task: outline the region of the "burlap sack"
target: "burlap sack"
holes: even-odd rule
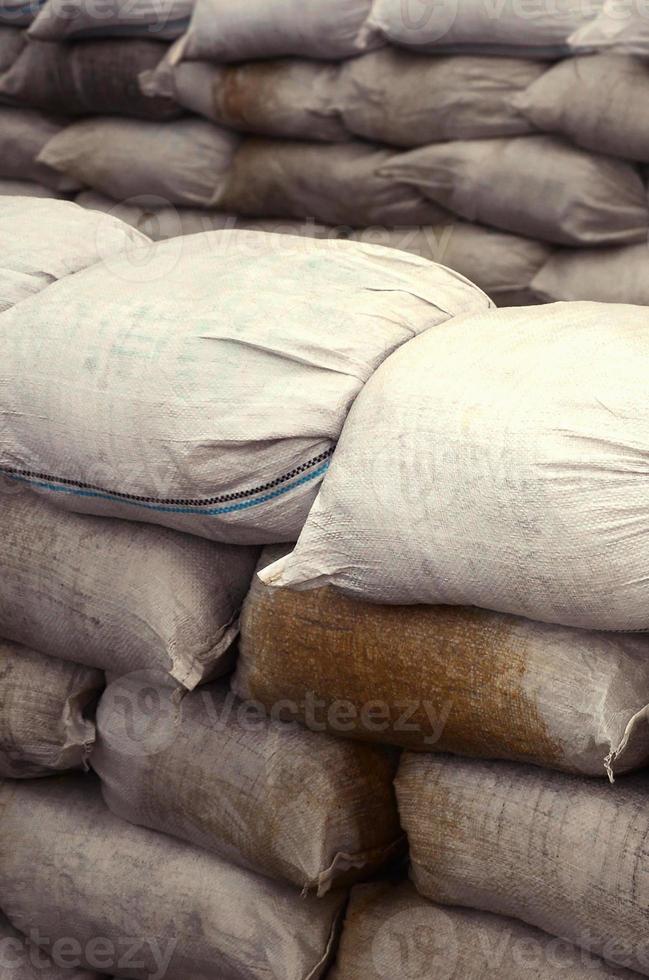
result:
[[[142,194],[152,194],[163,198],[167,203],[194,206],[211,206],[218,202],[239,137],[201,119],[184,118],[170,122],[160,122],[113,118],[106,116],[75,122],[49,140],[39,154],[38,161],[65,176],[121,201]]]
[[[249,138],[244,140],[236,153],[218,204],[223,209],[244,215],[303,219],[310,218],[326,224],[362,227],[375,224],[391,227],[397,225],[429,225],[448,218],[448,213],[406,182],[380,174],[383,169],[396,168],[401,157],[388,149],[357,141],[333,144]]]
[[[179,37],[187,28],[195,0],[104,0],[100,3],[91,3],[86,0],[47,0],[33,22],[29,30],[29,36],[40,40],[53,41],[73,39],[88,39],[110,37],[146,37],[159,40],[172,40]]]
[[[649,582],[645,574],[649,534],[644,477],[648,407],[645,395],[649,323],[646,307],[577,303],[500,310],[459,319],[417,338],[390,357],[363,389],[351,410],[330,469],[293,554],[262,572],[265,581],[280,586],[311,588],[331,583],[353,596],[377,602],[473,605],[552,623],[604,630],[647,630],[649,626]]]
[[[0,639],[0,777],[25,778],[48,775],[52,772],[83,767],[86,762],[95,739],[95,726],[89,711],[104,685],[103,672],[49,657],[23,646]]]
[[[17,27],[3,26],[1,22],[2,15],[0,7],[0,72],[5,72],[14,62],[18,57],[24,46],[25,41],[23,32]]]
[[[302,897],[297,890],[227,864],[222,859],[167,836],[132,826],[109,812],[92,777],[70,777],[0,785],[0,891],[7,917],[47,952],[63,937],[73,942],[79,965],[140,980],[319,980],[333,949],[336,922],[345,899],[345,892],[334,892],[324,898]]]
[[[37,161],[37,157],[48,142],[62,130],[65,120],[55,119],[38,111],[0,106],[0,177],[4,178],[33,181],[62,192],[78,190],[80,185],[78,180],[68,175],[62,174],[43,163]]]
[[[0,470],[17,475],[60,506],[79,511],[160,524],[236,544],[294,540],[303,525],[352,402],[381,362],[409,338],[466,311],[490,308],[489,299],[462,276],[407,253],[344,241],[317,241],[302,237],[226,230],[162,242],[146,249],[146,261],[114,259],[79,275],[66,291],[59,282],[42,295],[48,302],[23,304],[3,317],[6,341],[0,368],[0,423],[6,435],[0,450]],[[57,364],[57,388],[50,382],[52,359]]]
[[[560,249],[540,269],[532,281],[531,288],[541,302],[588,300],[610,303],[630,303],[649,307],[649,254],[647,243],[635,245],[586,249]]]
[[[0,78],[0,98],[9,99],[16,104],[67,115],[114,114],[153,119],[169,119],[180,114],[172,99],[146,97],[140,90],[138,77],[141,72],[154,68],[165,54],[165,47],[154,41],[134,39],[109,39],[83,42],[73,45],[30,41],[8,70]]]
[[[162,528],[81,516],[62,511],[29,491],[15,492],[3,492],[0,511],[0,635],[55,657],[123,674],[148,668],[166,672],[190,689],[209,676],[223,673],[230,665],[229,649],[238,631],[238,613],[257,560],[254,549],[219,545]]]
[[[443,904],[464,906],[518,918],[549,933],[567,939],[617,965],[649,975],[649,940],[646,927],[646,912],[649,899],[649,870],[645,844],[649,828],[647,805],[648,780],[646,774],[631,776],[612,787],[604,783],[513,764],[459,760],[449,756],[403,755],[396,783],[401,821],[409,837],[413,881],[421,894]]]
[[[576,630],[467,607],[433,606],[386,606],[351,600],[327,588],[301,593],[267,587],[256,577],[244,606],[239,658],[233,687],[240,697],[259,701],[271,709],[285,698],[299,707],[300,721],[351,737],[392,743],[420,751],[447,751],[469,756],[526,761],[572,772],[601,776],[636,768],[649,763],[649,637]],[[340,700],[350,705],[344,728],[338,730]],[[269,548],[259,564],[268,563],[277,551]]]
[[[387,980],[393,978],[460,980],[581,980],[614,980],[632,980],[640,974],[612,966],[577,946],[511,919],[466,909],[442,907],[420,897],[410,883],[379,883],[355,886],[351,894],[336,962],[327,980]]]
[[[370,875],[401,848],[401,837],[392,784],[396,768],[397,754],[383,747],[363,746],[267,718],[261,705],[240,703],[223,683],[198,689],[175,705],[174,689],[127,678],[108,687],[98,710],[98,742],[91,761],[102,781],[103,798],[113,813],[123,819],[186,840],[243,867],[324,895],[332,887]],[[152,728],[151,703],[157,706]],[[139,742],[132,733],[143,733]]]
[[[336,105],[347,128],[351,133],[379,142],[408,147],[446,140],[515,135],[531,132],[533,127],[511,104],[515,94],[523,90],[542,74],[546,67],[542,62],[511,58],[469,57],[428,57],[388,47],[348,61],[341,68]]]
[[[577,149],[554,137],[542,134],[509,138],[458,141],[428,146],[396,156],[380,167],[379,173],[383,178],[408,184],[437,203],[470,220],[557,244],[572,245],[622,244],[645,240],[649,229],[649,213],[645,188],[637,169],[629,163]]]
[[[65,966],[67,951],[64,946],[55,951],[55,961],[49,957],[11,925],[7,918],[0,911],[0,976],[5,980],[102,980],[101,974]]]

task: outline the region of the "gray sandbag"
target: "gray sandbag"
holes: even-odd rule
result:
[[[622,244],[645,240],[649,227],[649,212],[644,185],[638,171],[631,164],[573,147],[552,136],[532,135],[508,138],[458,141],[428,146],[396,156],[379,168],[380,176],[408,183],[438,204],[456,212],[466,219],[557,244],[579,245]]]
[[[108,811],[93,777],[66,776],[54,779],[0,784],[0,894],[11,921],[36,937],[46,953],[63,936],[74,943],[82,966],[101,969],[135,980],[280,980],[320,980],[333,949],[337,922],[345,900],[345,891],[333,892],[322,898],[302,897],[296,889],[240,869],[207,852],[167,836],[128,824]]]
[[[649,23],[646,6],[641,0],[630,2],[623,0],[605,0],[597,16],[578,27],[569,38],[571,49],[577,52],[596,52],[629,54],[645,58],[649,57]]]
[[[0,72],[4,72],[15,62],[23,48],[25,43],[24,32],[17,27],[6,26],[1,23],[1,7],[0,10]]]
[[[55,199],[60,199],[61,195],[57,192],[36,182],[30,181],[3,179],[0,178],[0,196],[5,197],[35,197]]]
[[[51,41],[116,37],[144,37],[160,40],[175,40],[187,29],[194,0],[104,0],[100,3],[89,3],[84,0],[40,0],[40,9],[29,30],[29,36],[41,40]]]
[[[392,784],[396,769],[397,753],[384,747],[365,746],[267,718],[262,707],[239,702],[224,683],[207,685],[184,697],[179,706],[174,705],[174,688],[128,677],[109,685],[97,711],[98,740],[90,763],[101,779],[104,800],[117,817],[186,840],[240,866],[322,895],[333,887],[369,876],[400,850],[401,837]],[[142,741],[135,741],[133,733],[143,732]],[[156,706],[152,722],[151,704]]]
[[[630,776],[613,787],[605,783],[509,763],[493,763],[405,753],[396,780],[400,817],[409,839],[413,881],[421,895],[443,904],[463,906],[517,918],[553,935],[567,939],[615,964],[649,976],[649,942],[646,929],[646,911],[649,900],[649,862],[645,845],[649,829],[649,815],[646,804],[649,781],[646,773]]]
[[[30,778],[84,766],[95,739],[95,726],[88,711],[104,685],[103,672],[44,655],[21,645],[0,639],[0,778]]]
[[[587,149],[628,159],[649,162],[649,104],[647,98],[649,87],[649,64],[637,58],[611,55],[600,55],[566,59],[558,63],[513,99],[513,105],[538,129],[561,134],[570,141]]]
[[[25,936],[12,926],[4,914],[0,911],[0,975],[3,980],[102,980],[102,974],[67,966],[70,958],[70,951],[63,941],[54,951],[54,960],[49,957]]]
[[[332,144],[251,138],[244,140],[235,154],[217,205],[228,211],[255,217],[311,218],[326,224],[362,227],[377,224],[387,226],[433,224],[448,217],[448,212],[399,177],[393,178],[390,172],[398,170],[400,157],[387,148],[356,141]]]
[[[15,104],[70,116],[112,114],[151,119],[171,119],[180,114],[180,110],[171,99],[147,97],[141,92],[138,77],[141,72],[154,68],[164,56],[166,47],[154,41],[137,39],[100,39],[72,44],[30,41],[13,64],[0,78],[0,99],[9,99]]]
[[[40,153],[49,141],[63,130],[66,121],[34,110],[0,106],[0,178],[34,181],[57,191],[66,192],[78,190],[81,185],[75,178],[65,175],[37,160]]]
[[[649,254],[646,243],[627,246],[605,247],[594,249],[561,249],[556,251],[540,269],[532,281],[531,287],[540,302],[591,300],[608,303],[627,303],[649,306]]]
[[[512,58],[462,56],[458,57],[428,57],[395,48],[388,47],[348,61],[341,67],[336,106],[348,131],[370,140],[407,147],[423,145],[437,141],[525,134],[534,128],[512,105],[512,99],[540,76],[546,67],[542,62]]]
[[[258,544],[295,539],[306,519],[350,408],[366,381],[389,354],[419,331],[433,329],[461,313],[492,308],[491,300],[461,275],[408,253],[352,242],[243,231],[222,231],[171,239],[110,260],[43,292],[43,302],[27,301],[2,317],[4,355],[0,365],[0,426],[5,434],[0,451],[0,470],[19,476],[61,508],[160,524],[234,544]],[[53,362],[56,366],[58,388],[50,383]]]
[[[224,672],[230,665],[229,649],[238,631],[238,612],[254,570],[257,553],[252,549],[219,545],[161,528],[65,513],[12,481],[4,481],[0,514],[1,539],[0,564],[0,635],[56,657],[121,674],[147,669],[166,672],[189,689],[208,677]]]
[[[351,892],[336,962],[327,980],[391,980],[395,978],[450,980],[554,980],[560,977],[564,980],[632,980],[640,974],[612,966],[573,944],[511,919],[483,912],[435,904],[421,897],[410,883],[378,882],[354,887]]]
[[[167,122],[159,122],[112,118],[106,116],[75,122],[49,140],[40,153],[39,162],[66,176],[120,201],[142,194],[153,194],[172,204],[209,207],[218,203],[239,137],[202,119],[185,118]]]
[[[103,260],[109,261],[119,254],[128,253],[129,249],[147,245],[148,239],[114,217],[86,211],[71,202],[45,199],[36,195],[27,197],[4,196],[0,198],[0,311],[4,311],[48,287],[54,282]]]

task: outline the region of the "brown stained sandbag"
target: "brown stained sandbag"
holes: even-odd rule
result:
[[[100,952],[95,943],[102,938],[103,970],[137,980],[281,980],[320,980],[334,947],[337,920],[345,900],[344,890],[321,898],[301,896],[297,889],[239,869],[215,856],[167,836],[134,826],[109,813],[93,777],[66,777],[0,785],[0,892],[6,912],[25,931],[33,930],[46,952],[62,936],[79,945],[82,965],[92,966]],[[114,951],[113,962],[107,962],[106,945]]]
[[[102,975],[82,969],[66,966],[70,961],[70,950],[65,947],[54,952],[54,960],[48,957],[26,937],[13,927],[4,914],[0,911],[0,975],[3,980],[102,980]]]
[[[95,739],[95,725],[89,716],[89,709],[104,685],[103,672],[49,657],[21,645],[0,640],[0,778],[28,778],[47,775],[54,771],[81,768],[86,762]]]
[[[44,147],[64,129],[66,120],[49,116],[34,110],[0,106],[0,178],[34,181],[55,190],[65,192],[78,190],[81,186],[79,181],[71,175],[61,173],[37,159]]]
[[[440,906],[421,897],[409,882],[379,882],[354,887],[351,893],[336,962],[327,980],[431,980],[484,980],[558,980],[592,980],[596,976],[603,980],[633,980],[638,974],[611,966],[579,947],[512,919],[472,910]]]
[[[648,778],[645,773],[629,777],[615,786],[520,765],[461,760],[447,756],[403,755],[396,783],[400,817],[409,839],[413,880],[420,894],[442,904],[464,906],[518,918],[549,933],[563,937],[620,966],[649,975],[649,942],[646,925],[649,900],[649,861],[645,847],[649,833]]]
[[[9,70],[0,79],[0,98],[8,98],[16,104],[71,116],[113,114],[152,119],[170,119],[180,115],[180,110],[171,99],[146,97],[139,88],[138,73],[154,68],[164,56],[166,48],[155,40],[128,39],[101,39],[73,44],[30,41]]]
[[[339,735],[395,744],[420,751],[447,751],[469,756],[518,760],[572,772],[596,775],[636,768],[649,762],[649,741],[646,736],[649,695],[649,640],[644,636],[593,632],[544,624],[513,616],[462,606],[385,606],[347,598],[328,588],[301,592],[267,587],[256,576],[243,609],[239,657],[233,688],[241,698],[258,700],[270,709],[287,698],[283,716],[324,727]],[[259,565],[266,567],[281,551],[267,548]],[[349,715],[338,708],[341,702],[350,705]]]
[[[531,288],[540,302],[592,300],[598,302],[632,304],[649,306],[649,250],[646,244],[590,249],[561,249],[556,251],[541,268],[532,281]]]
[[[186,840],[240,866],[324,895],[329,889],[368,876],[401,850],[402,840],[392,785],[398,756],[393,750],[345,741],[265,718],[263,709],[238,702],[223,683],[200,688],[175,705],[174,689],[127,677],[108,688],[98,708],[98,741],[90,763],[101,778],[104,801],[119,818]]]

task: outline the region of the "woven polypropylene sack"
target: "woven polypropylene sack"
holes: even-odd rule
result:
[[[59,134],[65,125],[65,120],[49,116],[36,110],[0,106],[0,177],[4,178],[33,181],[62,192],[77,191],[80,187],[79,181],[52,168],[37,159],[42,150],[53,137]]]
[[[195,0],[102,0],[101,4],[90,4],[82,0],[46,0],[30,27],[28,36],[47,41],[90,39],[109,37],[146,37],[159,40],[172,40],[179,37],[187,28]]]
[[[68,966],[70,959],[69,949],[55,951],[55,959],[50,959],[35,945],[30,943],[29,939],[12,926],[8,919],[0,911],[0,964],[3,980],[102,980],[101,974]]]
[[[18,57],[24,46],[25,42],[23,33],[18,27],[4,26],[1,23],[2,14],[0,9],[0,72],[6,71],[14,62]]]
[[[531,282],[531,290],[541,302],[592,300],[608,303],[630,303],[649,307],[649,252],[646,243],[627,246],[607,247],[595,249],[559,249],[539,270]]]
[[[60,199],[61,195],[57,192],[43,185],[33,181],[4,179],[0,179],[0,197],[35,197],[55,199]]]
[[[618,53],[649,57],[649,22],[645,5],[640,0],[636,3],[626,3],[619,0],[605,0],[602,8],[597,17],[580,26],[568,39],[573,51],[600,52],[612,51]]]

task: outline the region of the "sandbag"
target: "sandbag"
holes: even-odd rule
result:
[[[386,42],[367,24],[374,0],[330,0],[326,5],[317,0],[248,0],[244,5],[237,0],[197,0],[187,34],[183,40],[182,55],[186,59],[230,62],[294,55],[307,58],[344,59]]]
[[[617,965],[649,976],[649,943],[646,932],[646,910],[649,897],[649,881],[645,843],[649,828],[646,803],[648,786],[647,774],[632,775],[613,788],[604,783],[514,764],[459,760],[448,756],[403,755],[396,781],[400,818],[409,838],[413,880],[421,895],[446,905],[459,905],[518,918],[553,935],[561,936]]]
[[[194,0],[104,0],[100,3],[88,3],[84,0],[46,0],[29,29],[29,36],[41,40],[51,41],[111,37],[146,37],[159,40],[172,40],[179,37],[187,28]]]
[[[229,649],[238,631],[238,613],[254,569],[256,553],[251,549],[216,544],[161,528],[65,513],[13,482],[4,480],[4,491],[0,519],[1,536],[0,563],[0,635],[57,657],[121,674],[142,670],[166,672],[188,688],[231,667]]]
[[[45,1],[46,0],[0,0],[0,24],[9,26],[13,28],[20,28],[28,26],[31,23]]]
[[[80,184],[76,179],[60,173],[36,159],[45,145],[56,135],[60,133],[64,125],[64,120],[53,118],[35,110],[12,108],[0,106],[0,178],[5,178],[31,181],[42,184],[54,190],[65,192],[79,190]]]
[[[478,57],[427,57],[394,48],[385,48],[345,62],[341,70],[336,106],[348,131],[371,140],[408,147],[446,140],[524,134],[532,131],[533,127],[511,104],[513,97],[540,76],[546,67],[543,63],[523,59]]]
[[[448,980],[503,980],[556,980],[558,975],[565,980],[614,980],[632,980],[640,975],[608,964],[579,947],[512,919],[473,910],[440,906],[420,897],[410,882],[378,882],[354,887],[351,892],[336,962],[327,980],[386,980],[398,977],[426,978],[433,977]]]
[[[17,303],[41,291],[56,281],[102,260],[109,261],[119,253],[125,253],[138,246],[147,246],[148,239],[114,217],[85,211],[72,202],[46,200],[36,197],[5,197],[0,198],[0,311],[6,310]]]
[[[39,162],[104,194],[120,200],[143,194],[151,194],[165,199],[168,203],[195,206],[209,206],[217,204],[239,137],[200,119],[185,118],[169,122],[159,122],[112,118],[107,116],[75,122],[48,141],[38,158]]]
[[[262,577],[269,585],[308,588],[331,584],[354,596],[376,602],[473,605],[551,623],[603,630],[647,630],[649,626],[649,583],[645,574],[649,534],[644,487],[647,405],[645,394],[649,322],[647,308],[582,302],[493,311],[457,319],[416,339],[391,356],[366,385],[351,410],[330,469],[293,554],[263,570]]]
[[[45,952],[62,936],[75,943],[82,967],[101,967],[121,977],[149,980],[153,977],[181,980],[315,980],[322,976],[333,946],[336,923],[346,896],[343,890],[321,898],[301,897],[297,890],[227,864],[222,859],[167,836],[133,826],[110,814],[92,777],[70,777],[0,785],[0,892],[10,919],[28,933],[32,930]]]
[[[155,41],[132,39],[103,39],[71,45],[36,41],[29,41],[20,55],[0,79],[0,99],[10,99],[13,103],[71,116],[106,113],[153,119],[169,119],[179,115],[179,110],[172,100],[159,97],[153,98],[142,95],[137,78],[141,72],[156,67],[165,52],[165,47]]]
[[[400,849],[401,836],[392,785],[398,757],[384,747],[364,746],[266,718],[261,705],[255,707],[236,700],[225,683],[212,684],[191,693],[176,708],[173,689],[128,677],[109,686],[98,709],[98,743],[91,764],[101,778],[104,801],[116,816],[193,843],[243,867],[324,895],[331,888],[370,875]],[[157,705],[152,729],[151,704]],[[133,733],[144,733],[141,741],[134,740]]]
[[[239,656],[233,688],[242,699],[260,702],[269,709],[287,699],[282,717],[349,737],[394,744],[420,751],[446,751],[470,756],[525,761],[570,772],[604,776],[646,765],[649,760],[649,742],[646,736],[649,699],[649,637],[571,629],[469,607],[376,605],[347,598],[328,588],[301,592],[267,587],[256,577],[244,606]],[[342,699],[349,706],[342,731],[335,705]],[[260,563],[266,567],[276,555],[270,548]],[[374,702],[382,706],[374,715],[366,707]]]
[[[0,778],[28,778],[47,775],[52,772],[80,768],[85,765],[95,738],[95,726],[89,711],[104,685],[103,672],[47,656],[20,645],[0,639]]]
[[[556,244],[575,245],[621,244],[645,240],[649,226],[649,213],[644,185],[638,172],[631,164],[574,148],[556,138],[544,134],[509,138],[458,141],[428,146],[396,156],[379,168],[383,178],[406,182],[434,201],[467,219]]]
[[[4,356],[0,366],[2,444],[0,465],[63,508],[160,524],[235,544],[295,540],[306,518],[352,402],[381,361],[412,336],[471,310],[491,308],[489,298],[457,273],[402,252],[349,242],[226,230],[157,243],[146,250],[146,261],[113,259],[79,275],[67,290],[61,282],[47,290],[47,302],[30,302],[2,318]],[[54,391],[49,380],[55,363],[59,387]]]
[[[566,59],[553,67],[513,99],[513,105],[539,129],[559,133],[578,145],[599,152],[634,160],[649,162],[649,109],[646,96],[649,85],[649,64],[636,58],[611,55],[600,55]]]
[[[514,0],[499,0],[495,3],[484,0],[451,0],[441,3],[427,1],[416,3],[406,0],[374,0],[371,22],[391,43],[413,48],[421,52],[470,52],[488,54],[511,54],[524,57],[555,58],[567,53],[569,35],[597,14],[602,6],[602,0],[563,0],[559,3],[548,3],[543,0],[526,0],[525,4]]]
[[[69,950],[64,947],[53,951],[55,959],[51,959],[12,926],[8,919],[0,911],[0,969],[3,980],[103,980],[100,974],[80,969],[69,968],[65,965],[69,957]]]
[[[218,203],[219,207],[243,215],[265,217],[310,218],[330,225],[363,226],[377,224],[385,226],[431,224],[448,217],[448,213],[406,182],[380,175],[383,170],[398,166],[399,157],[389,149],[357,141],[335,144],[247,138],[242,143],[235,155]]]
[[[649,57],[649,23],[646,6],[641,0],[630,3],[625,0],[604,0],[604,4],[597,17],[586,22],[569,37],[570,47],[575,51],[613,51],[619,53]]]
[[[587,300],[611,303],[628,303],[649,306],[649,255],[646,244],[592,249],[560,249],[542,266],[531,283],[531,288],[541,302]]]
[[[34,197],[56,199],[60,199],[61,195],[54,190],[32,181],[10,180],[0,179],[0,196],[5,197]]]
[[[17,27],[6,26],[2,25],[2,8],[0,4],[0,72],[6,71],[18,57],[24,46],[25,41],[23,32]]]

